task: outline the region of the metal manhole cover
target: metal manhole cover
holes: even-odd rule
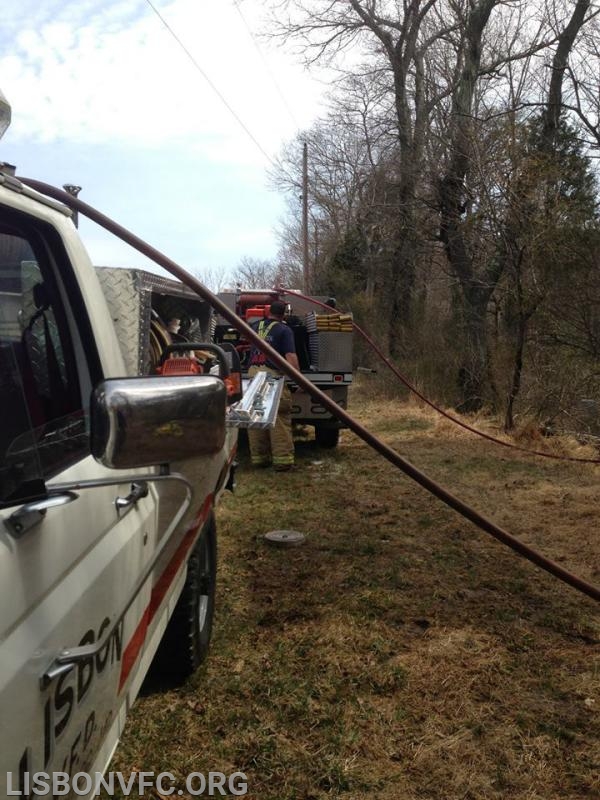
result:
[[[305,535],[301,532],[290,530],[276,530],[268,532],[264,535],[264,539],[270,544],[281,547],[288,547],[297,546],[303,543],[305,539]]]

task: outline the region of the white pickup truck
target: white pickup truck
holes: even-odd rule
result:
[[[25,186],[5,164],[0,170],[0,652],[0,799],[26,789],[26,776],[38,772],[102,773],[116,746],[127,713],[155,656],[174,681],[192,673],[207,653],[214,605],[216,553],[215,504],[230,480],[240,422],[226,424],[231,398],[221,350],[213,346],[214,366],[203,374],[157,374],[151,361],[161,347],[159,331],[147,326],[162,313],[199,318],[189,291],[170,296],[169,281],[155,284],[147,274],[119,273],[125,288],[113,293],[119,302],[110,309],[99,278],[84,248],[67,207]]]

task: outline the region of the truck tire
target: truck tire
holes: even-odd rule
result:
[[[153,665],[153,673],[158,680],[165,681],[171,686],[179,685],[196,670],[206,658],[209,649],[214,615],[217,561],[216,526],[212,514],[189,558],[185,584],[158,650]]]
[[[334,427],[322,425],[315,425],[315,439],[318,446],[327,449],[333,449],[338,445],[339,439],[339,427]]]

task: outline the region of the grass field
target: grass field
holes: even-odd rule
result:
[[[429,496],[346,431],[336,451],[317,450],[311,442],[297,443],[298,471],[285,474],[251,470],[243,460],[235,496],[227,496],[218,513],[220,559],[218,606],[211,658],[181,690],[139,698],[111,769],[173,772],[180,777],[194,771],[245,772],[252,800],[318,800],[337,796],[346,800],[478,799],[549,800],[600,797],[600,622],[596,604],[527,563]],[[600,584],[600,545],[598,535],[598,466],[535,458],[485,442],[414,405],[373,401],[365,389],[354,392],[351,411],[402,455],[515,534],[588,580]],[[267,545],[262,534],[273,529],[298,529],[308,536],[302,546],[284,549]],[[571,442],[551,445],[585,455]]]

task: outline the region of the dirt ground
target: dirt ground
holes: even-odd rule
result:
[[[597,604],[521,559],[424,492],[346,430],[336,450],[318,450],[311,441],[297,442],[298,471],[284,474],[252,470],[243,459],[235,496],[227,496],[218,513],[220,560],[217,614],[211,658],[182,689],[139,698],[111,769],[169,771],[181,777],[193,771],[245,772],[252,800],[319,800],[338,796],[347,800],[484,799],[544,800],[600,797],[600,621]],[[353,393],[351,411],[406,458],[511,532],[591,582],[600,585],[600,549],[597,519],[600,466],[537,458],[491,444],[414,405],[373,400],[365,389]],[[266,545],[263,534],[274,529],[295,529],[307,534],[304,545],[284,549]],[[568,454],[595,455],[573,442],[523,442],[523,446],[550,447]],[[478,421],[491,432],[493,423]]]

